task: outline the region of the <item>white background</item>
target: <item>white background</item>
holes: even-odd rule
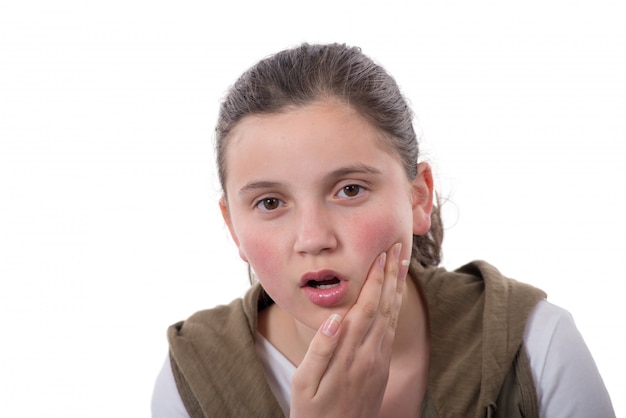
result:
[[[424,157],[434,165],[445,204],[445,266],[453,268],[475,258],[487,259],[507,275],[543,288],[551,301],[571,311],[598,364],[619,415],[626,415],[624,365],[626,302],[624,298],[626,139],[626,15],[615,1],[436,2],[362,1],[271,2],[57,1],[2,1],[0,5],[0,404],[0,417],[148,417],[152,384],[166,354],[165,327],[191,314],[241,295],[248,286],[246,272],[216,210],[220,190],[214,175],[212,134],[220,97],[246,67],[268,54],[303,41],[336,41],[359,45],[395,76],[414,107],[425,138]]]

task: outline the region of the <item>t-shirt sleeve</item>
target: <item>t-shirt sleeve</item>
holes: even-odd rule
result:
[[[189,415],[183,403],[177,388],[171,367],[169,355],[166,358],[162,368],[156,379],[151,402],[151,418],[189,418]]]
[[[524,342],[530,362],[531,370],[536,385],[540,417],[551,418],[566,417],[570,418],[607,417],[616,417],[611,401],[605,386],[590,352],[575,324],[571,313],[544,300],[536,306],[527,323],[524,336]]]

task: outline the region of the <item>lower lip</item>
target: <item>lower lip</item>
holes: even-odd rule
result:
[[[342,280],[338,285],[327,289],[320,289],[309,286],[305,286],[304,289],[306,295],[313,304],[324,307],[330,307],[338,305],[344,298],[347,292],[347,282]]]

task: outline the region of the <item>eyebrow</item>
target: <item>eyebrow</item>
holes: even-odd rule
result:
[[[350,166],[341,167],[331,172],[324,176],[326,180],[329,180],[343,177],[354,174],[360,174],[381,175],[382,173],[379,169],[365,164],[355,164]],[[256,182],[251,182],[243,186],[238,192],[240,194],[244,194],[252,190],[261,189],[279,188],[284,183],[273,181],[254,181]]]
[[[238,193],[240,194],[244,194],[250,191],[257,189],[261,189],[276,188],[280,186],[281,184],[280,182],[266,181],[258,181],[256,182],[252,182],[247,184],[240,189]]]
[[[334,170],[325,177],[330,178],[336,178],[341,177],[352,174],[370,174],[379,175],[383,173],[380,170],[374,167],[364,164],[354,164]]]

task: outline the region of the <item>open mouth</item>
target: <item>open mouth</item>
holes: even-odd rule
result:
[[[322,290],[332,288],[338,285],[339,285],[340,281],[338,278],[334,277],[330,277],[320,280],[310,280],[307,282],[307,286]]]
[[[301,277],[300,284],[309,300],[314,304],[323,307],[331,307],[336,306],[342,303],[346,297],[349,288],[348,281],[342,277],[340,273],[330,269],[312,271],[305,274]]]

